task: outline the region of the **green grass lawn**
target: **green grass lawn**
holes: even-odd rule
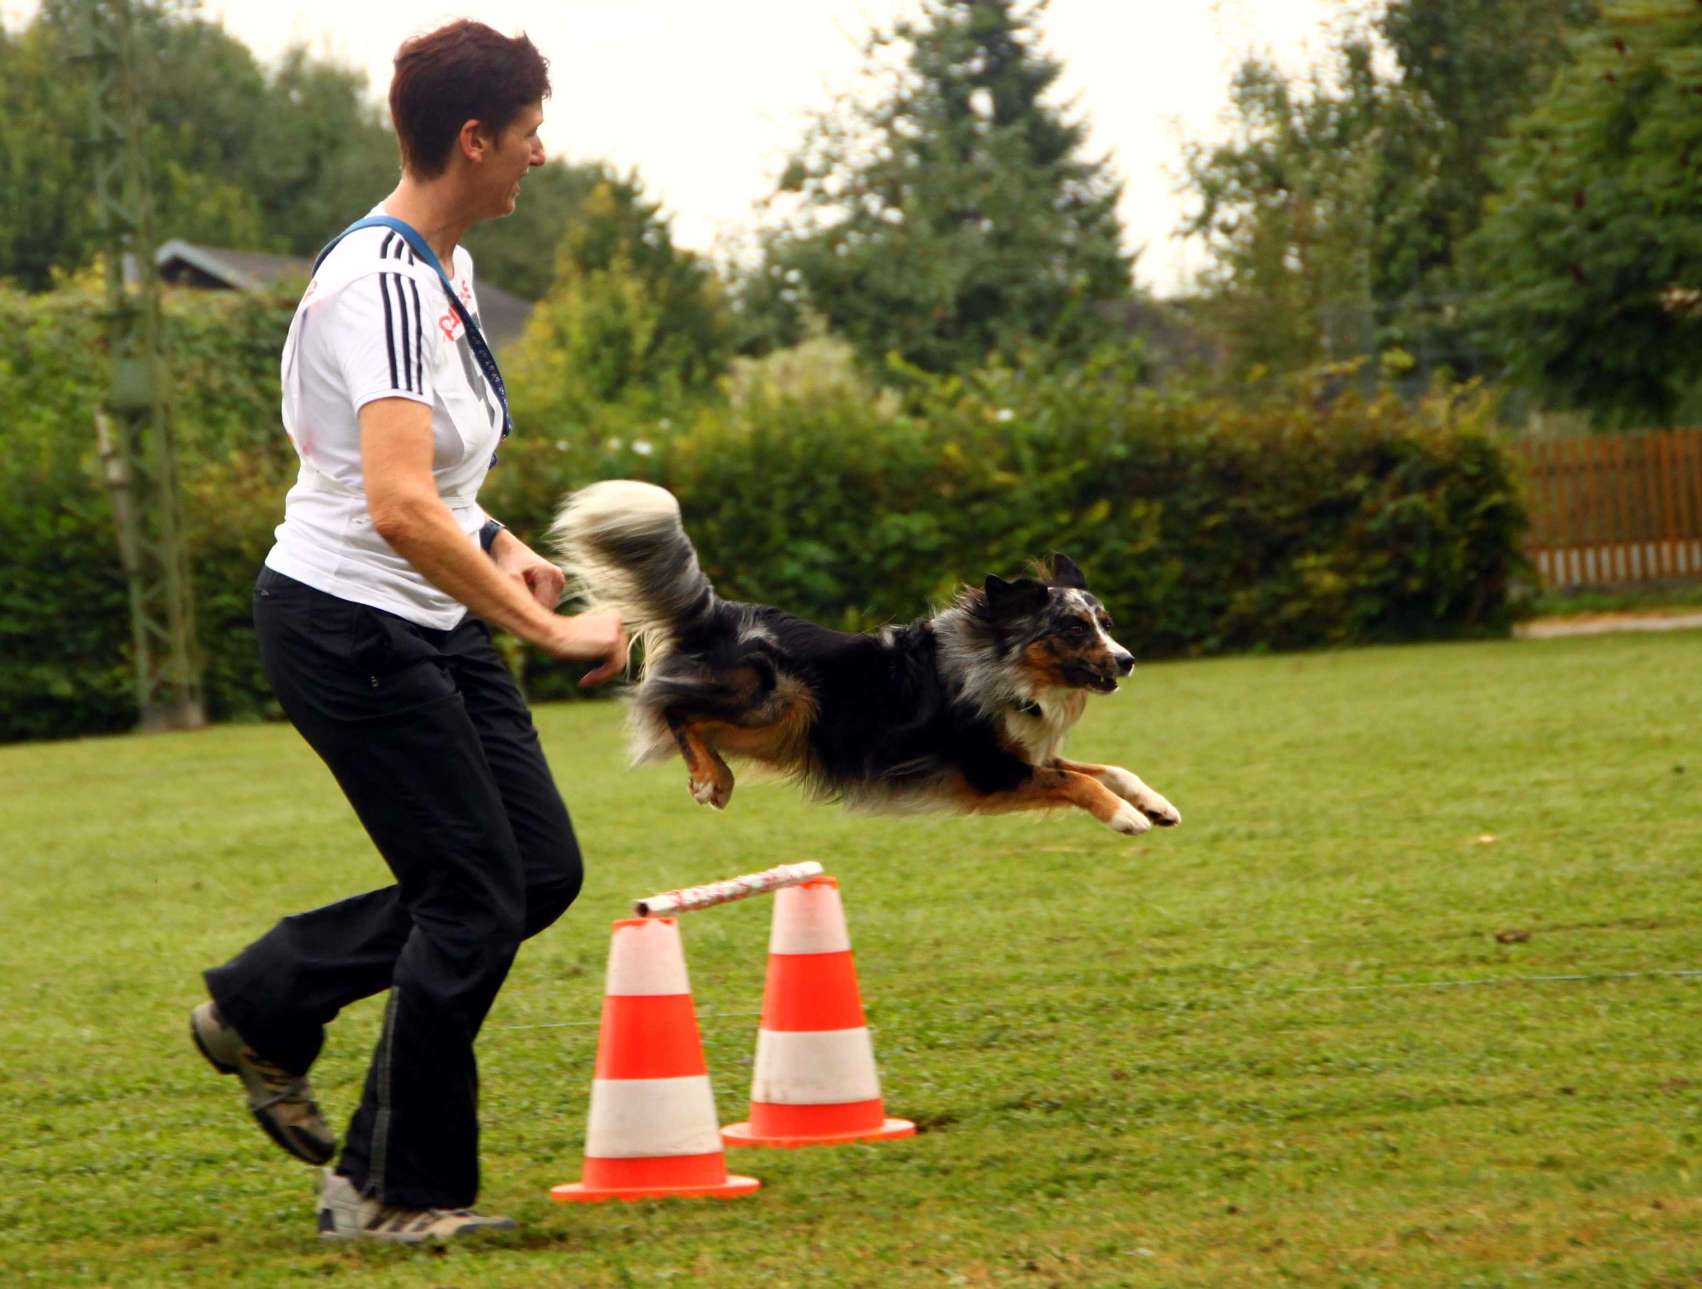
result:
[[[288,727],[0,748],[0,1155],[0,1285],[606,1286],[637,1285],[1658,1286],[1702,1285],[1702,976],[1702,912],[1702,635],[1682,634],[1378,650],[1144,666],[1119,696],[1092,703],[1071,750],[1132,766],[1185,812],[1184,827],[1127,841],[1082,816],[858,819],[747,779],[724,816],[692,805],[681,768],[623,769],[618,710],[606,703],[543,708],[537,718],[590,859],[585,895],[560,923],[524,949],[482,1035],[485,1207],[521,1218],[522,1231],[444,1250],[321,1246],[312,1235],[313,1172],[278,1153],[187,1043],[185,1013],[201,996],[198,975],[289,912],[386,880],[330,779]],[[913,1141],[730,1156],[766,1185],[751,1199],[556,1206],[548,1187],[578,1177],[609,921],[648,891],[811,857],[840,877],[889,1107],[924,1127]],[[721,1121],[744,1117],[770,904],[755,900],[681,920]],[[335,1122],[349,1113],[380,1014],[373,999],[340,1018],[314,1080]]]

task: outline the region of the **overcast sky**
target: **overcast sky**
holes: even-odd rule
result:
[[[428,0],[307,0],[297,3],[203,0],[202,8],[267,61],[294,43],[364,69],[377,94],[388,84],[391,59],[399,40],[458,16],[474,16],[510,33],[525,29],[550,60],[553,88],[542,137],[551,155],[638,169],[649,193],[671,214],[676,241],[705,252],[753,227],[755,204],[767,195],[812,111],[829,106],[836,91],[854,88],[863,37],[916,7],[917,0],[496,0],[459,6]],[[1140,282],[1163,294],[1177,288],[1199,256],[1173,235],[1186,204],[1175,192],[1183,139],[1219,137],[1230,75],[1247,53],[1265,54],[1296,73],[1327,51],[1327,23],[1348,8],[1344,0],[1054,0],[1042,23],[1045,48],[1063,64],[1062,91],[1090,127],[1092,152],[1107,156],[1126,185],[1121,210],[1131,250],[1144,247],[1136,270]],[[7,27],[16,29],[36,6],[28,0],[0,0]]]

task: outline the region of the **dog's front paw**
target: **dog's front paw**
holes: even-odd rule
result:
[[[1182,820],[1181,814],[1167,799],[1148,788],[1141,798],[1134,803],[1152,822],[1160,826],[1169,827],[1179,825]]]
[[[1130,804],[1122,803],[1107,822],[1108,826],[1118,833],[1128,836],[1138,836],[1150,830],[1153,825],[1147,816]]]
[[[1180,812],[1161,795],[1150,788],[1135,774],[1121,767],[1105,766],[1101,777],[1106,786],[1159,826],[1175,826],[1181,822]]]
[[[693,798],[699,805],[707,805],[719,810],[725,809],[731,797],[734,784],[730,775],[723,778],[701,781],[694,778],[688,781],[690,791]]]

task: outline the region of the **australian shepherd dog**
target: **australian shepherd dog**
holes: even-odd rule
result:
[[[683,754],[694,799],[724,809],[735,787],[727,756],[779,769],[820,796],[867,809],[996,812],[1075,806],[1126,836],[1181,822],[1179,811],[1127,769],[1063,759],[1060,749],[1091,693],[1111,693],[1133,668],[1133,657],[1109,636],[1110,618],[1071,559],[1055,554],[1039,577],[987,578],[982,588],[964,588],[952,605],[928,618],[862,635],[828,629],[771,607],[721,599],[702,572],[671,493],[643,482],[611,481],[588,486],[565,500],[551,533],[565,573],[589,607],[617,609],[644,655],[631,711],[635,763]]]

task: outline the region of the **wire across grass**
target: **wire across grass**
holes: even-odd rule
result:
[[[280,915],[386,881],[385,873],[321,765],[286,726],[0,748],[0,1089],[7,1165],[0,1195],[0,1283],[59,1285],[732,1285],[1603,1286],[1690,1285],[1702,1266],[1702,754],[1696,731],[1702,640],[1679,634],[1387,649],[1151,665],[1088,711],[1071,750],[1132,767],[1183,809],[1184,827],[1128,841],[1079,814],[978,819],[853,817],[747,778],[725,816],[692,805],[681,767],[626,770],[615,705],[546,706],[537,720],[588,856],[586,891],[561,922],[525,947],[480,1039],[485,1209],[517,1215],[521,1231],[448,1251],[323,1247],[312,1238],[314,1175],[279,1154],[246,1119],[235,1085],[210,1075],[183,1032],[203,967],[224,959]],[[645,892],[814,857],[840,878],[889,1110],[922,1126],[911,1142],[732,1155],[766,1187],[751,1199],[562,1208],[547,1189],[579,1175],[609,923]],[[682,918],[688,965],[722,1122],[744,1116],[764,971],[768,902],[757,899]],[[347,1117],[379,1022],[374,999],[340,1017],[313,1077],[329,1116]]]

